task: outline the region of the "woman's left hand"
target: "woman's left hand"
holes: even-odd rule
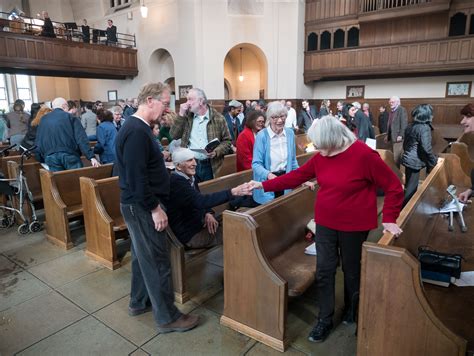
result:
[[[396,238],[404,231],[395,223],[384,223],[382,224],[384,229],[383,232],[388,232],[392,233]]]

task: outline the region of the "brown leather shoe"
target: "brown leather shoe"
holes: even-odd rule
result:
[[[192,329],[198,325],[200,317],[197,315],[184,314],[174,322],[163,325],[159,325],[157,329],[158,329],[159,333],[180,332],[184,332]]]

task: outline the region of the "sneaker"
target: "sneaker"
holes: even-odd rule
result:
[[[158,329],[159,333],[180,332],[184,332],[192,329],[198,325],[200,317],[197,315],[184,314],[174,322],[163,325],[159,325],[157,329]]]
[[[329,323],[324,323],[320,320],[319,320],[316,326],[313,328],[308,337],[308,340],[316,343],[323,342],[327,337],[330,333],[333,327],[333,326],[332,322],[328,324]]]
[[[129,316],[137,316],[143,314],[152,310],[152,307],[150,306],[148,306],[142,309],[134,308],[130,307],[128,308],[128,312]]]

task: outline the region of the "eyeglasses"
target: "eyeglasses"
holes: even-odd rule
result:
[[[271,119],[274,120],[282,119],[286,119],[287,115],[274,115],[276,116],[271,116]]]

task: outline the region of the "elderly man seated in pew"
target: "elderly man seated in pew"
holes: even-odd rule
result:
[[[308,162],[301,167],[286,174],[262,182],[252,181],[253,189],[262,189],[266,192],[297,188],[296,187],[316,177],[319,185],[315,207],[317,265],[316,281],[320,311],[317,322],[307,339],[313,342],[323,342],[333,327],[333,317],[335,309],[335,277],[340,255],[344,276],[344,313],[343,322],[347,324],[355,322],[355,314],[357,310],[360,281],[360,267],[362,244],[367,238],[370,230],[377,227],[377,208],[376,191],[379,186],[385,193],[382,222],[384,229],[397,236],[402,232],[396,223],[404,199],[403,189],[399,180],[392,170],[381,158],[378,153],[356,138],[354,134],[336,118],[329,115],[314,121],[308,132],[308,136],[318,151]]]
[[[190,149],[184,148],[179,148],[172,153],[173,160],[176,170],[171,174],[170,181],[170,190],[169,199],[166,204],[169,221],[169,225],[180,242],[189,248],[208,248],[222,243],[222,226],[214,215],[211,208],[223,204],[236,196],[251,195],[250,184],[246,183],[233,188],[209,194],[201,194],[198,185],[198,180],[196,174],[196,168],[197,164],[194,158],[194,154]]]

